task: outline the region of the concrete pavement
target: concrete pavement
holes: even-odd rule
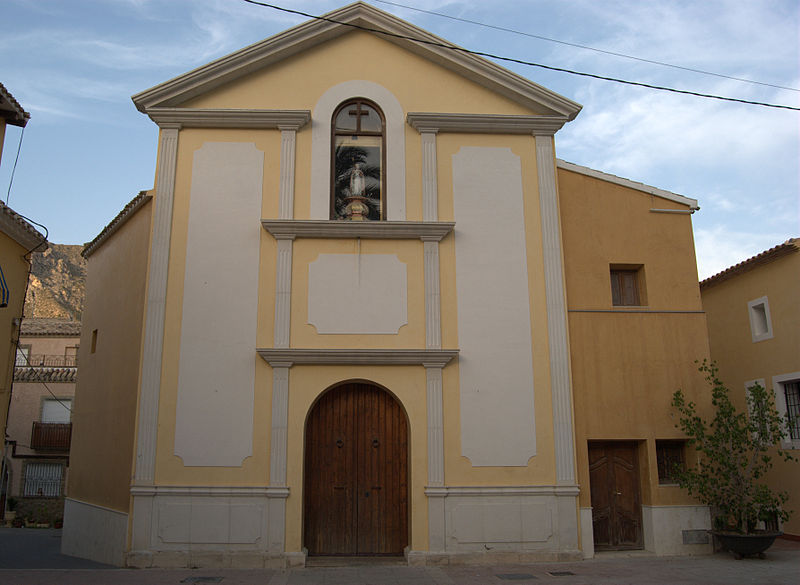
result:
[[[60,531],[48,530],[0,528],[0,585],[176,585],[186,583],[218,583],[225,585],[510,585],[644,585],[659,584],[682,585],[800,585],[800,543],[780,539],[767,553],[766,559],[746,559],[737,561],[727,553],[694,557],[653,557],[643,553],[602,553],[592,560],[561,563],[538,563],[525,565],[410,567],[399,564],[363,562],[344,566],[320,566],[285,570],[263,569],[244,570],[236,569],[120,569],[59,554]]]

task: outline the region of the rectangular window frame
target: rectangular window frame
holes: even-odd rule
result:
[[[64,464],[60,462],[36,462],[28,461],[25,466],[23,473],[22,492],[22,496],[28,498],[57,498],[63,496]]]
[[[769,304],[767,296],[761,297],[747,302],[749,319],[751,331],[752,342],[755,343],[773,338],[773,334]]]
[[[664,487],[675,486],[679,485],[677,480],[672,474],[672,470],[674,463],[678,463],[684,469],[686,465],[686,440],[680,439],[656,439],[656,461],[658,480],[658,485]],[[675,456],[675,452],[671,453],[671,457],[665,460],[664,456],[667,450],[677,448],[677,459]]]
[[[611,297],[611,305],[616,308],[647,307],[647,299],[645,281],[644,264],[619,264],[613,263],[609,265],[609,277]],[[633,295],[626,295],[622,290],[632,285],[633,291]]]
[[[782,418],[786,418],[788,410],[786,400],[786,385],[793,383],[800,383],[800,371],[773,376],[772,381],[776,409]],[[800,437],[793,439],[790,435],[780,442],[782,448],[787,449],[800,450]]]
[[[17,347],[15,361],[15,367],[28,367],[30,361],[32,344],[18,344]]]

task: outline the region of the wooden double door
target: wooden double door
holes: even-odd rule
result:
[[[639,484],[639,472],[637,442],[617,441],[613,442],[589,442],[589,465],[594,545],[596,550],[611,550],[638,549],[643,548],[641,502]]]
[[[306,424],[304,487],[304,543],[310,555],[400,555],[408,543],[408,426],[405,414],[397,401],[387,392],[376,386],[365,383],[348,383],[327,391],[312,408]]]

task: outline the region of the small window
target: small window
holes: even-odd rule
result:
[[[752,339],[753,343],[773,338],[768,300],[766,296],[757,299],[753,300],[748,303],[748,307],[751,330]]]
[[[644,297],[643,274],[642,266],[611,265],[610,270],[612,301],[613,306],[642,306],[646,304]]]
[[[385,125],[383,114],[375,104],[364,99],[354,99],[344,103],[333,113],[332,140],[331,219],[360,221],[385,219],[384,189]]]
[[[676,472],[683,470],[685,467],[684,449],[685,445],[684,441],[674,440],[656,440],[656,446],[659,485],[677,485],[677,479]]]
[[[95,328],[92,332],[91,345],[90,349],[90,353],[93,354],[95,353],[97,348],[98,330],[96,329]]]
[[[77,366],[77,357],[79,346],[75,345],[76,346],[67,346],[65,349],[65,361],[64,365],[68,367]]]
[[[72,400],[68,398],[60,399],[45,399],[42,404],[41,422],[46,423],[69,423],[71,419]]]
[[[37,496],[42,497],[57,497],[61,495],[61,491],[63,467],[60,463],[28,463],[25,468],[25,478],[23,491],[23,495],[27,497]]]
[[[782,383],[784,393],[786,408],[786,414],[788,421],[788,429],[790,438],[793,442],[800,441],[800,381]]]
[[[31,345],[18,345],[16,355],[15,366],[28,366],[30,357]]]

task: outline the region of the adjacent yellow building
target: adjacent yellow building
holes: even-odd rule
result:
[[[5,204],[0,201],[0,427],[5,438],[6,420],[10,399],[17,340],[24,306],[25,295],[30,267],[30,255],[36,251],[44,251],[47,247],[46,239],[31,224]],[[6,126],[11,125],[22,127],[26,125],[30,116],[13,97],[4,86],[0,83],[0,159],[2,155]],[[4,510],[7,484],[7,466],[4,439],[0,451],[0,509]]]
[[[690,216],[697,201],[556,159],[553,135],[578,114],[581,106],[481,58],[444,48],[440,38],[359,1],[133,96],[135,106],[161,127],[155,188],[138,196],[85,249],[88,271],[63,552],[131,566],[282,566],[303,564],[308,555],[405,555],[410,564],[581,558],[597,548],[644,548],[663,555],[707,551],[708,514],[658,474],[659,464],[684,453],[668,411],[671,393],[679,386],[702,403],[693,361],[709,355],[696,275]]]
[[[718,363],[720,379],[732,390],[735,403],[744,410],[746,390],[756,383],[773,392],[775,405],[781,415],[789,417],[788,436],[781,446],[797,458],[800,454],[800,300],[797,293],[800,283],[800,240],[794,238],[727,269],[701,282],[702,302],[707,315],[711,356]],[[788,536],[800,539],[800,466],[795,462],[776,461],[767,478],[769,486],[789,493],[788,509],[794,513],[781,529]]]

